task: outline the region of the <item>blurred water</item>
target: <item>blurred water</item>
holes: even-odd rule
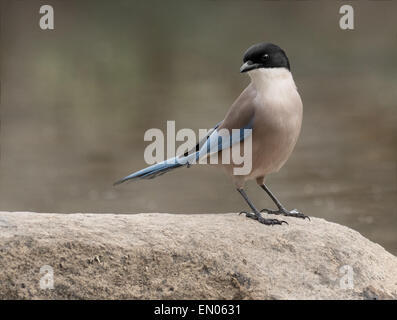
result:
[[[396,2],[355,2],[356,28],[353,32],[338,29],[339,2],[302,1],[298,2],[255,1],[243,3],[232,1],[210,1],[197,3],[148,1],[144,3],[128,1],[101,2],[53,1],[55,12],[55,31],[41,31],[38,27],[38,1],[1,1],[1,114],[0,209],[48,212],[117,212],[121,213],[160,212],[190,213],[235,212],[247,208],[226,175],[211,168],[201,167],[180,170],[153,180],[112,187],[114,180],[145,166],[143,152],[147,143],[143,141],[144,132],[150,128],[166,129],[166,120],[175,120],[178,128],[209,128],[222,119],[231,104],[248,82],[247,76],[239,74],[242,54],[249,45],[261,41],[272,41],[283,47],[290,57],[293,73],[304,103],[303,131],[293,155],[282,170],[268,179],[269,186],[290,209],[297,208],[305,213],[352,227],[397,254],[397,218],[396,205],[397,165],[396,137],[397,65]],[[253,182],[246,190],[258,207],[269,207],[273,204]]]

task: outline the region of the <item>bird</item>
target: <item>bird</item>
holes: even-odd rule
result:
[[[262,214],[279,215],[307,219],[311,219],[296,209],[290,211],[285,208],[265,183],[266,177],[270,174],[278,172],[289,158],[297,142],[301,129],[303,110],[303,104],[291,72],[290,63],[285,51],[273,43],[261,42],[251,46],[245,51],[240,73],[247,73],[251,81],[231,106],[224,119],[216,124],[196,147],[183,154],[148,167],[133,173],[117,181],[113,185],[117,185],[129,180],[151,179],[178,168],[191,166],[201,159],[216,154],[219,158],[221,151],[230,150],[239,143],[241,148],[250,138],[251,144],[251,171],[236,175],[234,169],[240,166],[234,162],[225,163],[221,162],[212,166],[220,167],[230,175],[237,191],[241,195],[252,211],[241,211],[240,213],[265,225],[281,225],[288,222],[282,220],[266,217]],[[254,179],[259,187],[263,189],[278,208],[274,210],[266,209],[258,210],[244,190],[246,182]],[[232,134],[226,143],[218,144],[222,129],[233,131],[237,130],[237,134]]]

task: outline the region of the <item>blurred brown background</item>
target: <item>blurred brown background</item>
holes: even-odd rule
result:
[[[355,1],[355,31],[343,31],[339,27],[341,1],[198,1],[11,1],[1,0],[1,108],[0,210],[20,210],[46,212],[114,212],[118,213],[163,212],[187,213],[236,212],[247,208],[226,175],[211,168],[199,167],[178,170],[154,180],[112,187],[114,180],[145,166],[143,152],[148,143],[143,141],[144,132],[151,127],[165,129],[167,120],[175,120],[178,128],[209,128],[222,119],[231,104],[248,82],[248,77],[238,73],[244,49],[256,42],[269,41],[280,45],[289,55],[293,73],[304,103],[304,119],[302,135],[292,157],[282,170],[268,179],[269,186],[290,209],[297,208],[309,215],[325,218],[354,228],[397,254],[396,170],[397,68],[397,1]],[[52,4],[55,11],[55,31],[43,31],[38,27],[39,7],[44,4]],[[253,182],[247,189],[258,207],[272,207],[271,202]]]

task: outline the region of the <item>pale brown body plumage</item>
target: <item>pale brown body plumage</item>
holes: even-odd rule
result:
[[[251,82],[236,100],[231,107],[219,128],[234,129],[244,128],[253,118],[252,141],[252,171],[247,175],[234,175],[233,170],[236,166],[235,164],[220,164],[232,177],[237,188],[242,188],[247,180],[256,179],[258,184],[263,184],[266,175],[279,170],[288,159],[297,141],[300,132],[302,119],[302,103],[290,71],[284,68],[275,68],[271,69],[258,69],[250,71]]]

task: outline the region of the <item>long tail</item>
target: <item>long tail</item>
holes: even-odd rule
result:
[[[185,166],[189,166],[189,160],[195,157],[195,153],[194,153],[187,156],[177,157],[166,160],[162,162],[143,169],[133,173],[115,182],[113,185],[117,185],[129,180],[142,179],[152,179],[156,177],[166,173],[174,169]]]
[[[182,156],[172,158],[146,168],[131,174],[115,182],[114,185],[117,185],[129,180],[142,179],[152,179],[165,173],[177,168],[185,166],[189,166],[191,163],[196,161],[200,158],[209,154],[212,152],[216,152],[220,150],[219,148],[218,135],[215,135],[213,146],[211,144],[209,140],[213,133],[215,133],[221,122],[219,122],[195,147],[187,152]]]

